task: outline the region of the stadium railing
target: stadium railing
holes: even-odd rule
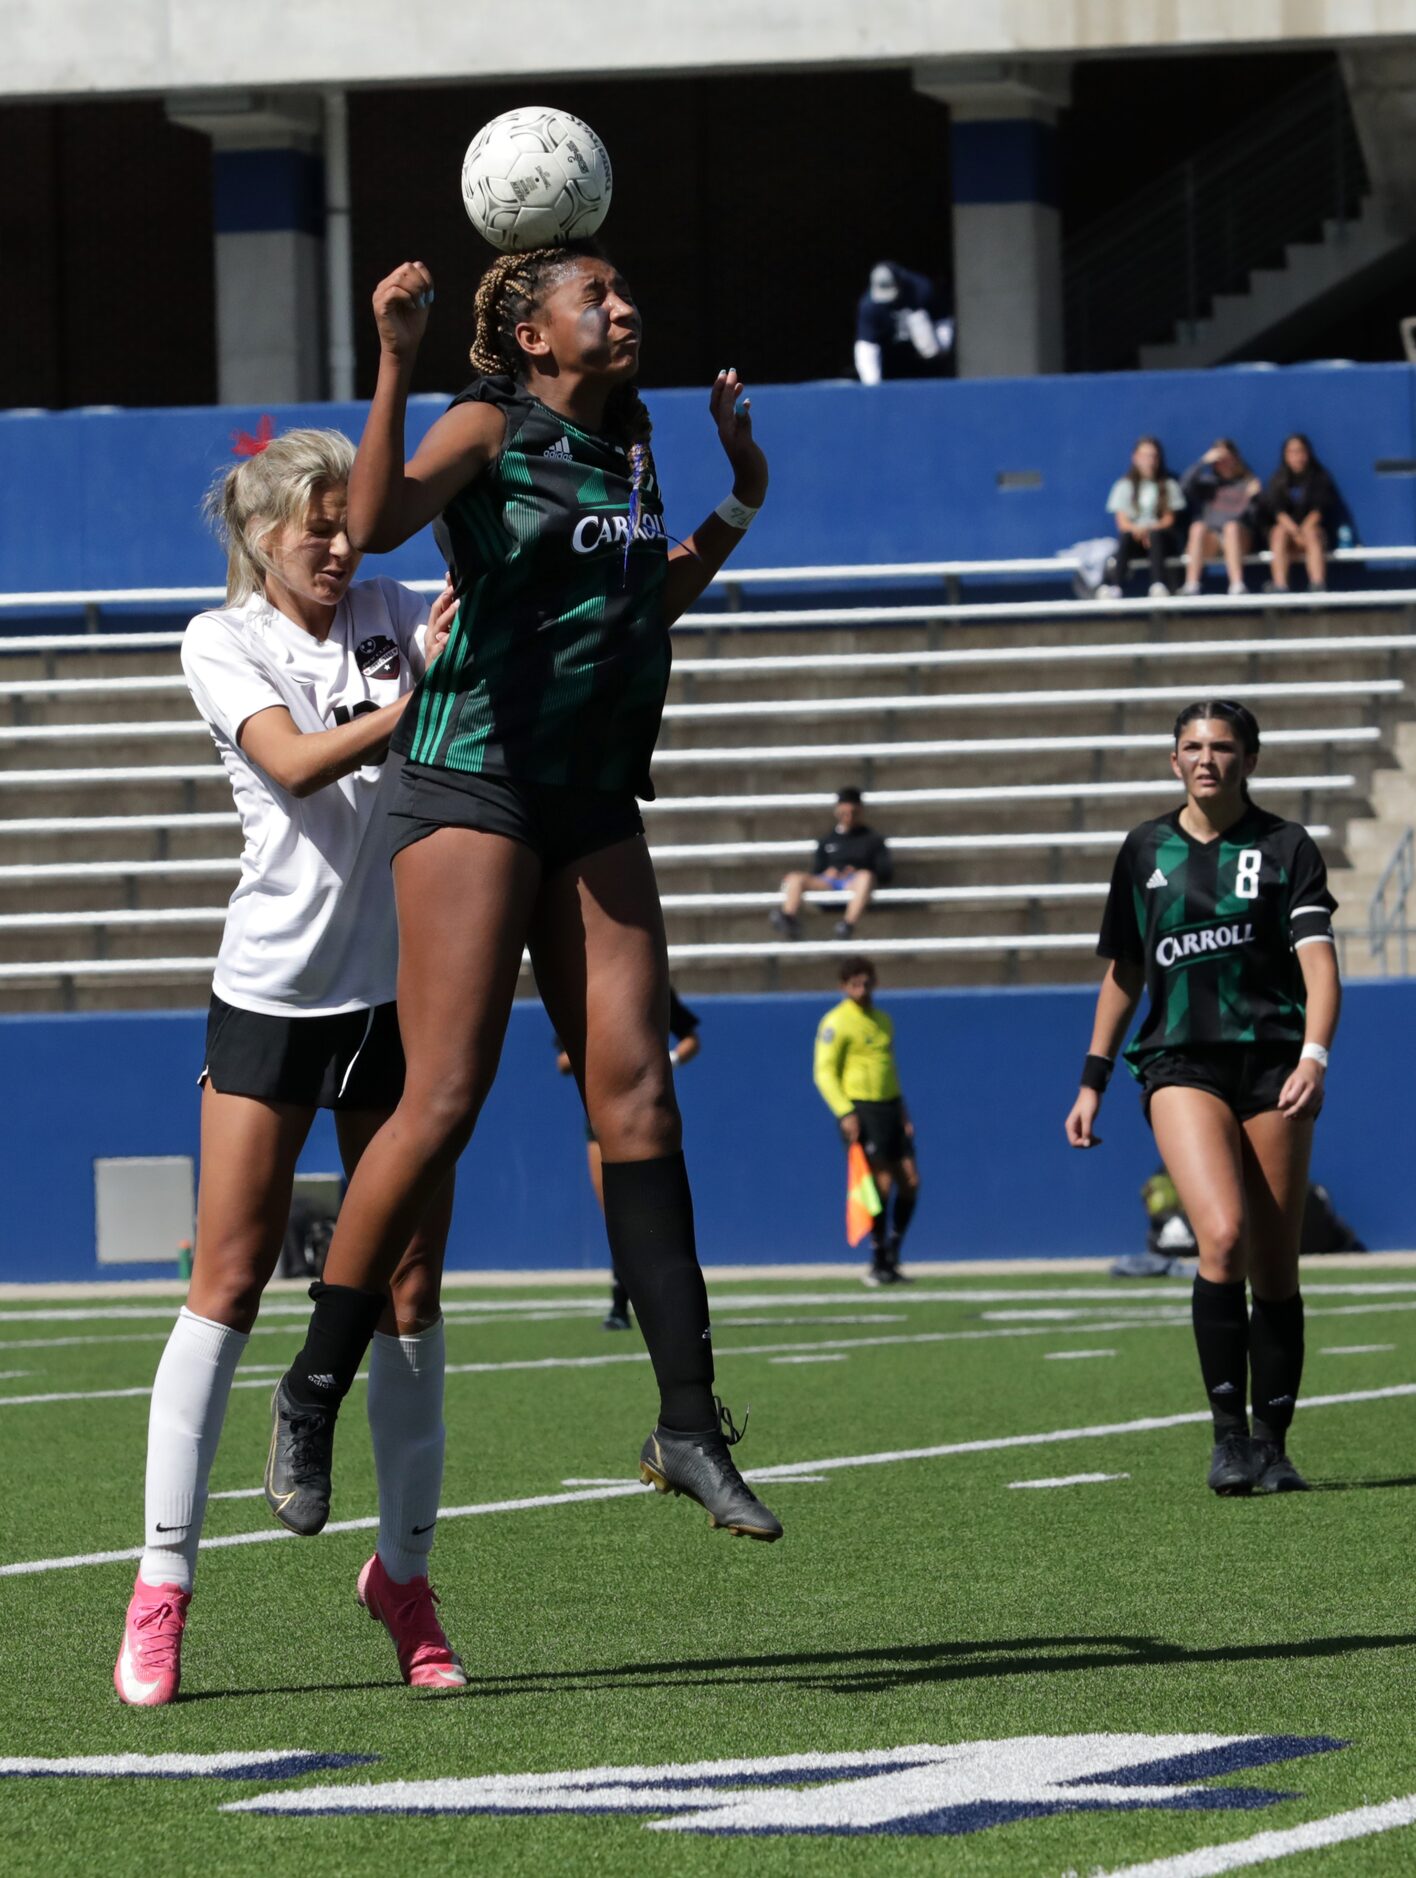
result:
[[[937,643],[846,652],[771,650],[675,660],[676,693],[665,711],[668,739],[655,762],[665,781],[699,786],[644,805],[656,863],[677,868],[762,865],[774,872],[715,889],[712,872],[664,895],[669,912],[694,919],[695,942],[671,945],[675,962],[810,960],[838,954],[838,942],[716,939],[700,919],[762,913],[778,900],[768,888],[781,864],[809,864],[810,840],[782,838],[800,812],[823,806],[820,787],[800,788],[733,788],[734,778],[757,766],[777,774],[808,765],[844,765],[870,792],[871,806],[917,826],[889,826],[892,852],[905,863],[1030,852],[1061,875],[1060,857],[1113,850],[1123,830],[1091,831],[1081,825],[1087,804],[1146,804],[1175,795],[1169,779],[1126,779],[1127,758],[1168,745],[1162,733],[1124,730],[1114,715],[1106,732],[1072,736],[1057,728],[1072,711],[1135,709],[1143,723],[1160,722],[1193,685],[1139,682],[1158,661],[1209,662],[1225,674],[1225,686],[1279,709],[1281,721],[1265,732],[1266,747],[1318,754],[1317,773],[1265,776],[1265,790],[1310,825],[1322,801],[1355,791],[1359,780],[1336,759],[1375,750],[1384,733],[1369,717],[1403,698],[1398,662],[1416,650],[1416,632],[1368,631],[1284,632],[1284,618],[1416,609],[1416,588],[1353,589],[1326,594],[961,601],[963,581],[1069,580],[1078,563],[1061,556],[1031,561],[980,561],[749,570],[719,580],[727,610],[695,612],[679,628],[711,637],[724,630],[836,628],[1004,625],[1014,630],[988,643]],[[193,954],[225,916],[222,906],[145,906],[136,902],[146,884],[167,877],[178,887],[234,878],[236,859],[166,855],[174,831],[235,830],[237,816],[200,791],[225,779],[219,761],[146,764],[131,745],[207,736],[195,716],[75,724],[34,722],[32,711],[93,698],[179,700],[187,688],[175,668],[153,673],[57,676],[54,658],[76,653],[176,652],[179,631],[105,629],[111,610],[192,608],[221,599],[213,588],[0,595],[0,617],[81,610],[91,631],[13,632],[0,638],[0,652],[44,657],[46,675],[0,680],[0,698],[17,720],[0,728],[0,762],[19,764],[45,745],[121,750],[123,760],[86,767],[0,767],[0,793],[43,788],[98,797],[109,787],[179,784],[181,808],[163,812],[0,817],[0,834],[43,844],[75,834],[93,838],[90,854],[109,836],[151,836],[150,858],[15,862],[0,867],[10,906],[25,907],[27,887],[127,881],[132,905],[0,912],[0,934],[90,931],[102,955],[104,930],[128,936],[189,931],[197,946],[171,958],[0,959],[0,983],[25,983],[160,977],[185,982],[209,974],[213,960]],[[878,910],[1066,908],[1096,903],[1106,886],[1097,880],[1042,879],[946,883],[915,876],[876,895]],[[905,937],[870,934],[871,952],[918,958],[1086,954],[1094,942],[1089,931],[982,931]],[[1172,618],[1178,627],[1224,617],[1226,627],[1252,614],[1266,636],[1102,640],[1052,645],[1026,638],[1030,625],[1079,621]],[[1080,670],[1090,665],[1134,667],[1130,684],[930,693],[916,688],[920,680],[983,667]],[[700,749],[678,740],[737,725],[748,738],[770,724],[840,723],[881,720],[871,736],[806,744],[713,743]],[[894,730],[931,713],[942,719],[991,711],[1005,718],[1000,730],[1049,716],[1046,734],[900,739]],[[1013,816],[1070,810],[1071,828],[932,833],[924,814],[982,811],[991,805]],[[763,685],[846,681],[853,695],[701,698],[694,688],[722,680],[732,692],[744,678]],[[1359,657],[1383,676],[1318,680],[1250,676],[1281,669],[1282,661]],[[1065,782],[1013,780],[1056,760],[1075,768],[1079,752],[1121,767]],[[681,817],[717,813],[730,824],[693,830],[737,838],[660,840]],[[1415,548],[1347,551],[1346,560],[1416,566]],[[961,779],[914,788],[931,777],[897,766],[944,763]],[[863,691],[874,675],[895,675],[895,691],[872,697]],[[865,605],[836,604],[850,586],[875,588]],[[748,611],[741,602],[755,592],[792,601]],[[919,604],[918,589],[937,579],[945,584],[940,601]],[[1307,706],[1338,706],[1318,724],[1303,721]],[[788,589],[836,588],[812,605]],[[734,819],[761,823],[766,840],[731,825]],[[879,595],[894,583],[912,590],[898,601]],[[839,897],[820,892],[808,904],[839,905]]]

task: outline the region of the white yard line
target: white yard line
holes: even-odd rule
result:
[[[1189,1296],[1177,1282],[1173,1294],[1158,1292],[1135,1296],[1131,1280],[1125,1284],[1031,1288],[910,1288],[891,1297],[892,1307],[936,1303],[985,1304],[1080,1302],[1109,1310],[1148,1309],[1165,1302],[1177,1302]],[[0,1323],[145,1320],[171,1323],[181,1299],[175,1298],[158,1302],[0,1308]],[[713,1271],[706,1271],[715,1312],[862,1303],[860,1289],[810,1293],[729,1294],[712,1291]],[[444,1312],[449,1324],[483,1317],[501,1319],[519,1313],[539,1313],[550,1307],[533,1299],[471,1300],[445,1296]],[[1416,1279],[1304,1285],[1304,1296],[1416,1296]],[[262,1307],[264,1317],[308,1318],[309,1306],[302,1294],[292,1299],[267,1295]],[[557,1299],[555,1309],[568,1319],[604,1311],[604,1298],[599,1294],[589,1299]]]
[[[261,1498],[265,1490],[260,1486],[243,1489],[235,1489],[210,1492],[208,1496],[209,1500],[233,1500]]]
[[[1014,1481],[1007,1484],[1010,1490],[1059,1488],[1085,1484],[1096,1484],[1130,1479],[1130,1473],[1123,1472],[1115,1474],[1103,1473],[1081,1473],[1065,1476]]]
[[[1416,1824],[1416,1794],[1311,1821],[1287,1830],[1270,1830],[1245,1839],[1099,1873],[1097,1878],[1213,1878],[1217,1875]]]
[[[1056,1351],[1044,1353],[1044,1360],[1076,1360],[1113,1357],[1118,1353],[1113,1349],[1088,1349],[1086,1350],[1072,1350]]]
[[[1187,1314],[1157,1323],[1144,1320],[1089,1322],[1082,1325],[1014,1325],[983,1329],[910,1333],[739,1346],[721,1345],[716,1352],[719,1357],[799,1356],[818,1351],[884,1348],[1071,1334],[1112,1334],[1144,1329],[1186,1327],[1191,1320]],[[446,1364],[446,1376],[589,1369],[649,1362],[648,1351],[640,1349],[592,1355],[493,1360]],[[0,1409],[102,1400],[138,1399],[150,1395],[151,1384],[96,1390],[55,1391],[20,1395],[0,1395]],[[1391,1304],[1334,1307],[1332,1311],[1310,1310],[1308,1317],[1416,1308],[1415,1300],[1411,1305]],[[269,1388],[278,1370],[272,1367],[266,1374],[241,1373],[233,1382],[232,1389]]]
[[[1046,1445],[1169,1429],[1211,1421],[1208,1409],[1165,1416],[936,1445],[931,1447],[817,1459],[744,1470],[745,1479],[784,1481],[850,1469]],[[440,1509],[439,1521],[628,1497],[652,1491],[633,1481],[545,1495]],[[40,1574],[57,1570],[138,1560],[143,1547],[0,1564],[0,1577]],[[1416,1396],[1416,1382],[1301,1399],[1297,1407],[1304,1410]],[[202,1539],[200,1549],[204,1550],[280,1541],[296,1537],[283,1527],[273,1526],[253,1532]],[[323,1531],[328,1534],[373,1530],[380,1523],[374,1516],[328,1523]]]
[[[771,1365],[797,1365],[836,1362],[844,1362],[850,1359],[842,1352],[817,1354],[785,1355],[774,1356],[768,1359]]]
[[[1366,1344],[1346,1346],[1333,1346],[1320,1350],[1317,1354],[1329,1356],[1359,1355],[1373,1353],[1382,1353],[1394,1351],[1396,1346],[1392,1344],[1380,1343],[1382,1344]]]

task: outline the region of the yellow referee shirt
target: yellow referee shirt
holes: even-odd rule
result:
[[[893,1023],[889,1015],[873,1007],[867,1011],[847,997],[823,1017],[816,1033],[814,1060],[814,1083],[827,1105],[838,1118],[850,1112],[856,1101],[879,1102],[897,1098],[902,1094],[893,1056]]]

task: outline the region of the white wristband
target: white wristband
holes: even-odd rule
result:
[[[714,513],[729,526],[740,532],[745,532],[761,510],[757,507],[746,505],[730,495],[717,505]]]
[[[1326,1070],[1330,1059],[1330,1052],[1326,1047],[1315,1043],[1304,1043],[1300,1053],[1300,1060],[1313,1060]]]

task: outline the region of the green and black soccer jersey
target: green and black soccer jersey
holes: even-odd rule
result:
[[[669,546],[652,458],[646,466],[630,541],[632,495],[628,454],[618,443],[582,432],[507,378],[481,378],[454,400],[494,403],[506,416],[506,441],[493,463],[448,504],[435,531],[452,575],[460,606],[446,648],[424,678],[394,737],[392,747],[413,764],[605,791],[652,793],[647,777],[670,675],[669,633],[662,602]]]
[[[1195,840],[1180,825],[1180,809],[1133,829],[1117,857],[1097,949],[1102,957],[1143,965],[1150,1004],[1140,1029],[1125,1054],[1133,1070],[1154,1051],[1235,1044],[1303,1042],[1304,989],[1295,949],[1311,942],[1333,943],[1331,917],[1336,908],[1319,850],[1302,827],[1251,805],[1236,824],[1208,844]]]

